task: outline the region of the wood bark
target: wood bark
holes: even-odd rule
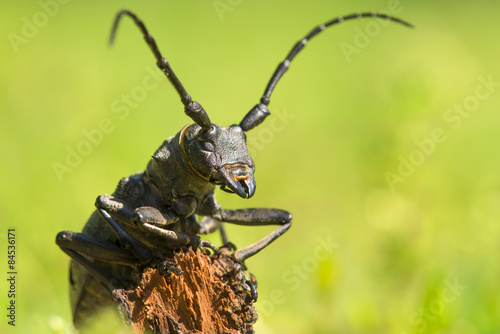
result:
[[[242,272],[231,257],[228,249],[222,247],[220,255],[207,256],[193,251],[177,253],[172,261],[178,264],[183,272],[180,276],[173,274],[168,277],[162,276],[156,268],[146,268],[142,274],[141,284],[133,290],[118,289],[114,291],[114,296],[119,305],[122,315],[135,333],[153,332],[162,333],[253,333],[253,325],[257,319],[257,314],[248,292],[243,289],[239,280]]]

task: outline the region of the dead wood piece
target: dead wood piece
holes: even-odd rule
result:
[[[242,271],[235,269],[235,262],[230,256],[230,251],[225,248],[221,248],[222,254],[218,256],[206,256],[193,251],[177,253],[172,261],[178,264],[183,273],[179,276],[173,275],[166,277],[160,274],[158,270],[153,268],[146,268],[142,275],[141,284],[133,290],[118,289],[114,291],[115,300],[119,303],[122,314],[135,333],[143,333],[148,330],[158,333],[253,333],[253,324],[257,318],[257,314],[253,305],[249,300],[247,291],[243,290],[237,276]]]

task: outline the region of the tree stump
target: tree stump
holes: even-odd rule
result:
[[[141,283],[133,290],[118,289],[114,290],[114,297],[118,304],[123,317],[130,325],[134,333],[143,333],[149,330],[158,333],[253,333],[253,325],[257,319],[257,314],[247,291],[243,289],[240,281],[242,273],[241,269],[237,269],[235,261],[230,256],[230,251],[226,248],[222,248],[220,255],[206,256],[193,251],[176,253],[173,262],[177,263],[183,272],[180,276],[173,274],[168,277],[162,276],[156,268],[146,268],[143,273]]]

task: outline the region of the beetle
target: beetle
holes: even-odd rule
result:
[[[205,253],[218,253],[219,249],[197,235],[221,230],[224,245],[228,243],[222,223],[254,226],[278,224],[278,228],[260,240],[248,246],[234,250],[232,257],[240,264],[266,247],[289,229],[292,223],[292,216],[288,211],[270,208],[259,208],[232,210],[223,209],[213,196],[216,187],[246,199],[252,198],[256,190],[255,175],[255,165],[248,152],[246,141],[246,133],[263,122],[270,114],[268,107],[272,92],[294,58],[312,38],[328,27],[347,20],[364,17],[376,17],[393,21],[412,28],[409,23],[387,15],[372,12],[354,14],[336,18],[316,27],[295,45],[274,72],[260,100],[243,118],[240,123],[224,127],[213,123],[201,105],[192,99],[172,69],[169,62],[162,55],[155,41],[140,18],[130,10],[122,10],[116,15],[109,42],[113,43],[120,19],[124,16],[129,16],[141,31],[156,60],[157,67],[164,73],[179,95],[186,115],[195,122],[186,126],[174,136],[166,139],[153,155],[145,171],[121,179],[114,193],[97,197],[95,210],[81,232],[63,231],[56,236],[56,243],[72,260],[70,266],[70,292],[75,326],[97,311],[101,305],[111,303],[113,289],[137,284],[140,270],[146,266],[154,266],[167,275],[172,273],[181,274],[174,263],[169,261],[175,251],[189,249],[199,249]]]

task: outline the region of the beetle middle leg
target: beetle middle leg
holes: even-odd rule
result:
[[[221,238],[222,240],[222,244],[232,250],[236,250],[235,245],[229,242],[224,226],[221,221],[212,217],[208,216],[204,216],[200,223],[200,229],[199,234],[210,234],[218,230],[220,231]]]
[[[236,250],[233,254],[233,256],[236,261],[241,263],[261,250],[266,247],[290,228],[292,221],[292,215],[287,211],[278,209],[260,208],[255,208],[251,209],[244,209],[234,210],[220,209],[220,217],[216,218],[224,222],[241,225],[252,226],[275,225],[281,225],[280,227],[257,242],[248,246]]]
[[[258,208],[246,209],[232,210],[220,209],[219,214],[214,215],[214,217],[206,217],[207,225],[215,227],[217,223],[223,222],[251,226],[276,225],[281,225],[279,228],[257,242],[248,246],[238,249],[233,244],[228,241],[223,229],[223,225],[220,225],[222,237],[224,241],[224,244],[234,249],[233,258],[238,262],[235,266],[235,271],[242,273],[238,278],[243,289],[247,291],[248,295],[248,302],[254,302],[258,299],[257,289],[257,281],[254,275],[249,272],[244,263],[245,260],[254,255],[267,246],[290,228],[292,221],[292,215],[287,211],[276,209]],[[242,271],[247,271],[250,277],[247,279]]]

